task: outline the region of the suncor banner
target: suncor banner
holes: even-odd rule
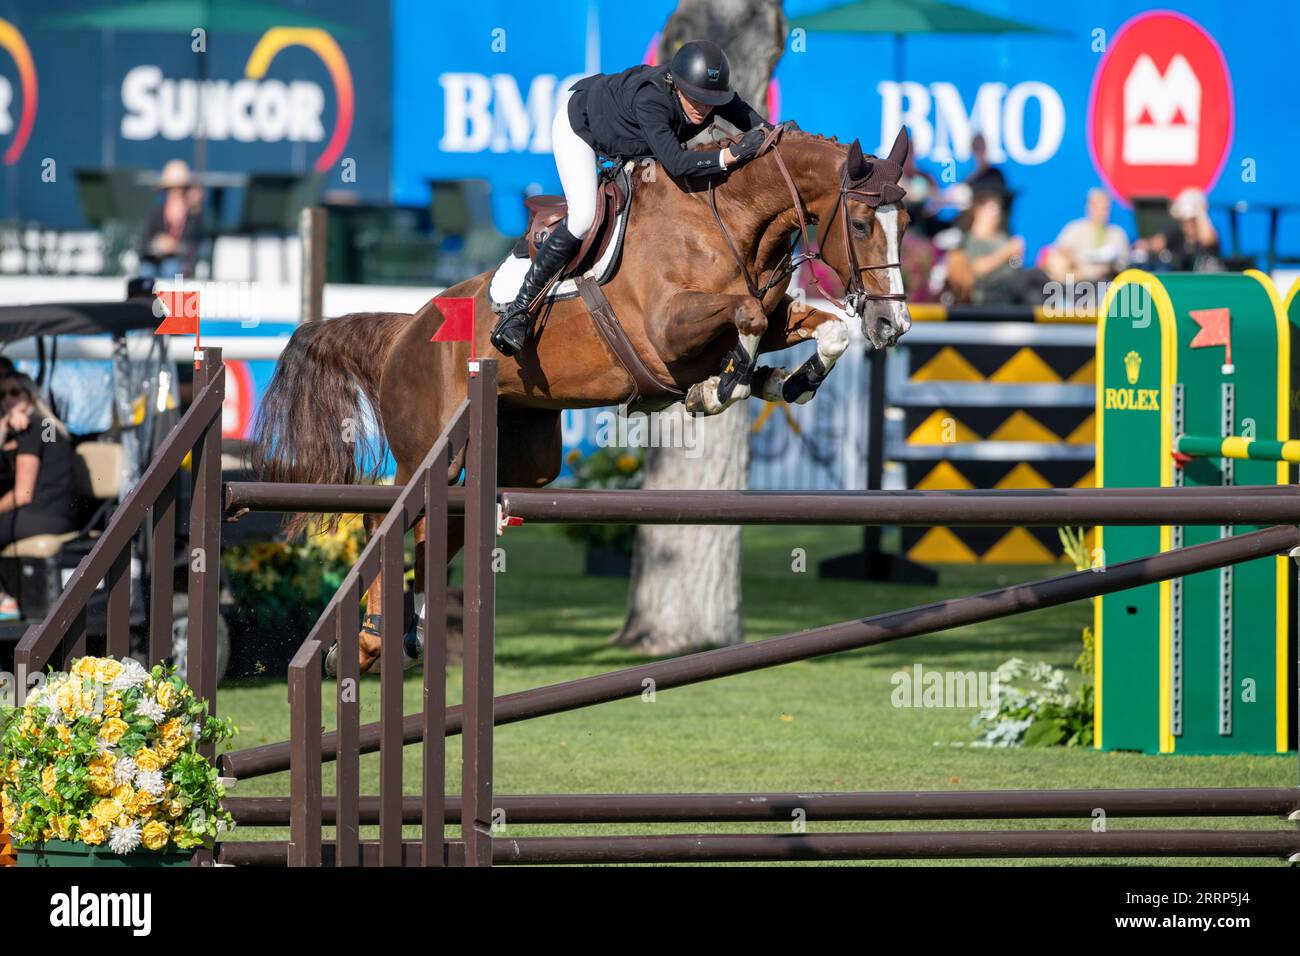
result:
[[[162,4],[133,0],[0,0],[0,216],[74,227],[82,225],[75,170],[156,170],[175,157],[235,181],[251,172],[320,174],[324,188],[350,191],[372,201],[387,202],[391,189],[392,27],[388,3],[359,5],[339,0],[321,0],[308,4],[269,0],[248,6],[244,17],[222,15],[222,5]]]
[[[1014,196],[1011,226],[1034,250],[1051,241],[1065,222],[1082,216],[1086,189],[1104,185],[1119,201],[1114,218],[1133,235],[1132,196],[1174,195],[1189,185],[1206,191],[1220,220],[1228,203],[1245,202],[1258,209],[1285,205],[1296,193],[1290,172],[1300,141],[1300,128],[1270,104],[1300,102],[1300,75],[1292,68],[1300,9],[1284,0],[1237,4],[1207,0],[1172,2],[1151,11],[1129,1],[1047,5],[1035,0],[962,0],[965,6],[1012,22],[1006,33],[958,35],[819,32],[797,28],[799,17],[840,5],[832,0],[789,0],[785,7],[793,26],[764,106],[778,119],[796,119],[803,128],[885,150],[900,124],[908,125],[919,164],[942,184],[960,182],[972,168],[972,139],[982,133],[991,163],[1000,167]],[[498,222],[507,232],[523,228],[519,197],[527,189],[557,190],[558,180],[549,155],[549,128],[556,98],[570,81],[590,72],[615,72],[653,57],[659,31],[675,6],[672,1],[569,0],[542,6],[517,0],[454,5],[398,0],[394,6],[394,195],[401,201],[424,201],[428,178],[483,176],[493,181]],[[1280,247],[1300,252],[1300,214],[1283,211]],[[1244,246],[1262,248],[1268,217],[1242,217]]]

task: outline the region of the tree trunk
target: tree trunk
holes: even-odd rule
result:
[[[622,628],[610,642],[633,647],[648,655],[674,654],[709,646],[742,643],[740,556],[740,527],[682,526],[644,526],[638,529],[629,590],[628,615]],[[659,63],[667,62],[684,41],[699,38],[712,40],[727,52],[732,71],[732,85],[757,111],[766,111],[766,88],[783,50],[787,24],[779,0],[682,0],[664,28],[658,53]],[[651,447],[646,455],[645,489],[740,489],[745,486],[749,461],[749,407],[743,400],[720,415],[683,422],[686,415],[680,404],[658,414],[677,419],[658,433],[690,436],[687,447]]]

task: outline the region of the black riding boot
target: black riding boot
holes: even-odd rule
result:
[[[528,310],[529,304],[556,274],[567,265],[583,241],[569,233],[566,220],[558,223],[538,251],[524,279],[517,296],[491,332],[491,342],[503,355],[512,356],[522,349],[531,326],[532,318]]]

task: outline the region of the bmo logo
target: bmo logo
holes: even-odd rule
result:
[[[955,84],[937,81],[927,86],[916,82],[885,82],[876,84],[881,100],[881,152],[886,151],[900,125],[909,127],[914,155],[941,162],[949,160],[966,161],[971,157],[971,143],[976,133],[984,134],[990,163],[999,164],[1009,161],[1028,166],[1043,164],[1057,153],[1064,134],[1066,113],[1062,98],[1050,84],[1029,80],[1010,86],[995,81],[980,84],[971,103],[967,105]]]
[[[1173,195],[1190,186],[1208,192],[1221,172],[1232,139],[1233,101],[1229,72],[1223,54],[1214,39],[1194,21],[1169,11],[1142,15],[1126,23],[1115,36],[1094,77],[1089,106],[1088,137],[1094,165],[1115,194],[1125,200],[1135,195]]]

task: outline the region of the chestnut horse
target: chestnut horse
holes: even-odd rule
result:
[[[754,393],[766,401],[807,402],[851,341],[845,321],[836,314],[806,306],[786,292],[795,265],[817,257],[839,280],[846,294],[832,297],[877,349],[893,344],[910,326],[898,259],[906,218],[899,181],[909,145],[904,129],[884,160],[864,155],[857,140],[850,145],[799,131],[791,125],[756,159],[718,178],[709,194],[670,178],[656,163],[639,170],[619,267],[602,289],[642,359],[658,378],[687,392],[687,410],[711,415]],[[364,313],[299,326],[287,344],[260,409],[253,463],[262,480],[314,483],[351,483],[368,480],[386,442],[397,463],[396,483],[407,482],[464,397],[469,344],[431,342],[443,319],[435,297],[417,315]],[[634,394],[634,381],[612,356],[580,297],[545,304],[528,344],[515,358],[499,358],[499,481],[502,486],[541,487],[561,471],[561,409],[618,405]],[[447,288],[440,296],[474,298],[477,355],[496,355],[487,338],[494,318],[488,296],[489,272]],[[756,366],[757,355],[787,348],[812,337],[817,353],[795,371]],[[369,623],[361,632],[361,671],[368,670],[381,654],[379,636]],[[794,254],[794,242],[820,223],[820,250]],[[449,559],[463,545],[463,522],[453,521],[449,531]],[[378,586],[367,594],[367,622],[381,612]],[[458,481],[462,463],[451,466],[448,482]],[[306,527],[300,517],[289,522],[291,531]]]

